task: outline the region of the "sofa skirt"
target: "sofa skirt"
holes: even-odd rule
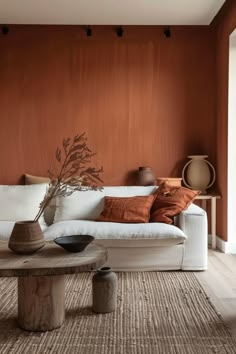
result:
[[[148,242],[146,242],[147,247],[125,247],[125,243],[124,240],[114,240],[114,247],[108,246],[106,240],[96,240],[95,242],[106,247],[108,251],[108,258],[106,264],[103,266],[108,266],[117,271],[153,271],[176,270],[181,270],[182,268],[184,252],[184,244],[181,244],[169,246],[158,246],[148,245]]]

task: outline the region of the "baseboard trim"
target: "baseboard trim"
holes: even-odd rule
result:
[[[222,240],[218,235],[216,238],[216,245],[217,249],[221,250],[222,252],[227,254],[231,253],[232,254],[236,254],[236,243],[232,243],[227,241]],[[208,235],[208,244],[211,245],[212,243],[212,239],[211,235]]]

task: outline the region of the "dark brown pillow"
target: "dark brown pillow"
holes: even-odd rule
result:
[[[104,197],[104,209],[97,221],[115,222],[124,223],[148,223],[150,216],[150,210],[155,198],[154,194],[149,196],[122,197]]]
[[[166,181],[162,183],[154,194],[155,198],[151,211],[150,222],[161,222],[169,224],[173,224],[173,217],[177,215],[188,207],[194,199],[201,191],[192,190],[181,186],[177,187],[176,186],[172,186]]]

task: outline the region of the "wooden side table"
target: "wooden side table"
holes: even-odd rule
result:
[[[211,200],[211,226],[212,244],[212,249],[216,249],[216,200],[221,198],[222,197],[218,194],[217,194],[211,193],[213,194],[202,194],[198,195],[195,199],[197,200],[201,200],[201,207],[206,211],[207,201]]]

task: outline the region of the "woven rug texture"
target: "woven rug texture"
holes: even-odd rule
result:
[[[41,353],[62,354],[184,354],[236,353],[236,345],[228,329],[211,304],[208,297],[192,272],[120,272],[118,276],[119,285],[117,311],[107,314],[96,314],[91,311],[91,284],[93,273],[82,273],[67,277],[66,292],[66,320],[61,328],[47,332],[26,332],[17,327],[17,284],[16,279],[0,278],[0,354],[16,353],[21,354],[37,354]]]

